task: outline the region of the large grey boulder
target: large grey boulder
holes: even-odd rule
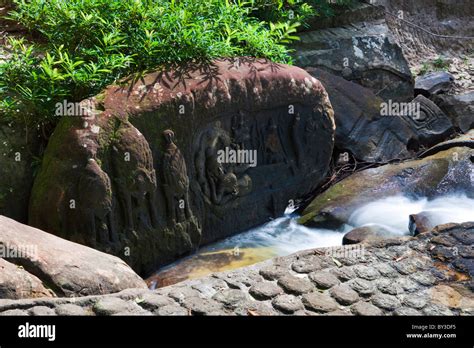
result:
[[[434,102],[452,119],[453,123],[459,130],[463,132],[467,132],[471,129],[474,129],[474,91],[473,91],[462,94],[456,95],[439,95],[434,97]]]
[[[78,244],[65,240],[53,235],[20,223],[0,215],[0,244],[4,259],[9,262],[1,264],[8,269],[9,279],[4,279],[4,283],[14,283],[21,288],[25,288],[24,282],[29,279],[33,288],[30,294],[47,293],[44,286],[50,289],[58,296],[82,296],[117,292],[129,288],[146,288],[146,284],[125,262],[118,258]],[[25,271],[13,272],[12,267],[21,266]],[[15,298],[15,294],[6,296]],[[38,279],[42,282],[43,286],[39,284]]]
[[[16,265],[6,261],[2,258],[0,258],[0,299],[13,299],[28,298],[47,297],[51,297],[55,294],[51,290],[47,289],[40,279],[24,270],[23,267]]]
[[[448,92],[451,88],[453,84],[454,80],[454,76],[448,72],[440,71],[436,71],[438,72],[433,72],[420,76],[415,79],[415,94],[421,94],[427,97],[438,94]]]
[[[335,128],[332,108],[324,88],[319,81],[302,69],[274,63],[261,59],[240,58],[220,60],[151,73],[139,81],[126,81],[110,87],[96,98],[84,102],[87,112],[82,117],[63,117],[48,144],[41,170],[35,180],[30,205],[30,223],[46,231],[120,256],[141,273],[152,272],[157,266],[170,262],[204,244],[256,226],[282,214],[291,199],[295,199],[311,192],[325,177],[332,154]]]
[[[304,32],[299,35],[301,40],[294,45],[295,64],[304,68],[319,68],[327,71],[368,88],[375,94],[385,100],[406,101],[413,99],[413,81],[409,67],[400,47],[394,40],[381,13],[376,11],[381,17],[368,22],[362,21],[340,26]]]
[[[405,159],[415,156],[417,152],[423,148],[429,147],[445,139],[455,131],[450,118],[446,115],[431,101],[420,95],[410,102],[416,112],[411,115],[384,115],[383,108],[388,108],[389,104],[366,88],[320,69],[314,68],[308,68],[308,72],[319,80],[327,90],[334,110],[336,125],[336,149],[341,152],[348,152],[358,160],[368,162],[385,162],[395,159]]]

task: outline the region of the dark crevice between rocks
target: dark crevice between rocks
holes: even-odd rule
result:
[[[49,275],[45,273],[34,264],[30,259],[24,258],[4,258],[5,260],[23,268],[25,271],[39,278],[42,282],[44,286],[54,292],[57,297],[64,297],[66,296],[65,292],[61,288],[57,286]]]

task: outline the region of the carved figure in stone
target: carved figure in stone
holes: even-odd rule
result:
[[[272,164],[279,163],[284,161],[283,150],[281,143],[278,127],[274,122],[273,118],[270,118],[268,125],[266,129],[265,142],[265,155],[267,164]]]
[[[304,163],[309,165],[309,163],[305,163],[309,160],[309,162],[312,158],[311,153],[312,155],[314,144],[317,144],[318,127],[318,123],[317,116],[313,113],[306,122],[304,130],[305,148],[306,153],[305,154],[305,158],[306,162]],[[317,161],[319,159],[313,158]]]
[[[234,116],[233,120],[232,133],[233,140],[236,145],[236,149],[242,150],[246,148],[249,143],[251,138],[250,133],[249,127],[245,123],[244,119],[244,115],[240,111],[238,116]]]
[[[208,177],[209,173],[216,178],[221,176],[221,172],[225,172],[222,164],[217,163],[217,151],[231,145],[231,140],[227,132],[222,129],[220,121],[216,121],[213,126],[202,134],[198,147],[195,160],[198,179],[198,181],[204,193],[207,197],[211,197],[210,181]]]
[[[291,138],[294,149],[296,165],[299,169],[302,165],[303,149],[301,138],[299,131],[301,123],[301,117],[298,111],[294,116],[293,123],[292,121]]]
[[[252,191],[253,186],[252,185],[252,181],[250,177],[251,176],[244,174],[237,182],[237,194],[239,197],[244,196],[248,194]]]
[[[163,161],[162,165],[163,169],[163,177],[164,181],[163,185],[167,201],[169,217],[174,222],[182,222],[192,218],[192,213],[190,209],[189,190],[189,179],[185,160],[179,149],[175,143],[175,136],[173,130],[165,130],[163,134],[165,141],[165,151],[163,157]]]
[[[210,197],[211,201],[216,204],[220,204],[225,203],[223,198],[229,195],[229,194],[235,196],[238,192],[237,178],[235,174],[231,172],[227,172],[223,164],[217,161],[217,153],[213,156],[214,151],[209,151],[206,160],[206,175],[209,187]],[[224,200],[227,202],[229,199]]]
[[[100,167],[94,159],[89,159],[87,164],[78,181],[78,196],[76,209],[80,212],[78,218],[82,221],[78,221],[83,227],[81,233],[85,234],[87,244],[93,246],[98,242],[103,242],[116,241],[117,237],[116,233],[113,229],[112,212],[112,193],[111,182],[108,176]]]
[[[133,231],[138,227],[151,228],[157,225],[158,217],[156,198],[156,191],[157,187],[156,172],[153,165],[153,156],[148,143],[144,137],[136,128],[131,125],[126,125],[120,129],[121,137],[113,146],[113,152],[112,161],[114,176],[114,182],[117,188],[117,197],[123,212],[125,229]]]
[[[250,130],[246,124],[244,120],[244,114],[240,111],[238,116],[234,116],[233,120],[232,133],[232,139],[233,141],[231,146],[237,151],[246,149],[250,150],[251,139]],[[244,173],[248,169],[250,168],[250,164],[246,163],[237,163],[232,166],[232,171],[237,175]]]
[[[215,181],[213,181],[211,192],[212,196],[212,200],[213,200],[215,204],[224,204],[231,200],[235,196],[237,196],[238,192],[238,180],[235,174],[230,172],[231,173],[223,173],[221,177],[220,177]]]
[[[154,170],[151,172],[142,168],[140,168],[135,171],[135,176],[133,183],[132,190],[130,191],[132,200],[133,212],[133,219],[142,227],[149,228],[157,225],[156,198],[155,199],[157,181],[156,178],[156,173]]]
[[[305,127],[306,139],[310,139],[316,135],[318,128],[318,121],[316,120],[316,116],[313,114],[312,114],[307,121]]]
[[[241,190],[242,194],[247,194],[251,188],[251,179],[246,175],[241,178],[237,177],[248,168],[248,164],[242,164],[220,163],[218,160],[218,151],[227,148],[238,149],[242,146],[245,147],[246,139],[250,139],[248,132],[248,128],[240,121],[233,125],[239,129],[237,139],[239,144],[232,142],[228,133],[222,129],[220,121],[217,121],[211,128],[204,132],[200,139],[199,150],[196,156],[196,167],[198,176],[198,180],[204,193],[213,204],[222,205],[239,196],[239,187]]]
[[[311,149],[314,144],[316,144],[318,129],[319,124],[317,118],[316,120],[316,115],[312,114],[306,122],[304,129],[305,135],[306,147],[306,151],[311,152]]]

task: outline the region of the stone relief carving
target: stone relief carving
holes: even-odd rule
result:
[[[303,159],[303,146],[299,132],[300,132],[301,117],[298,111],[294,115],[291,126],[291,140],[295,155],[294,160],[297,168],[301,168]],[[295,172],[295,168],[293,167],[293,172]]]
[[[117,189],[117,198],[124,217],[124,225],[126,230],[133,231],[143,228],[150,229],[156,226],[158,222],[158,205],[156,201],[156,191],[157,187],[156,172],[153,165],[153,156],[148,143],[144,137],[137,129],[132,126],[126,126],[121,128],[121,140],[113,144],[113,151],[112,160],[114,183]]]
[[[196,165],[198,180],[202,190],[210,202],[217,205],[225,204],[240,195],[248,193],[251,185],[251,178],[245,175],[237,176],[248,168],[244,165],[243,169],[241,164],[220,163],[218,160],[218,151],[228,148],[244,150],[246,141],[250,139],[248,128],[244,123],[242,119],[237,118],[233,132],[237,136],[237,140],[231,138],[228,132],[223,129],[220,121],[216,121],[211,127],[202,134],[196,156]]]
[[[165,140],[165,147],[162,164],[163,174],[163,186],[166,198],[168,210],[168,217],[173,223],[182,222],[191,219],[192,215],[193,215],[190,208],[189,191],[189,178],[187,172],[187,168],[185,160],[179,149],[175,143],[175,133],[171,130],[166,130],[162,133]]]
[[[94,158],[89,160],[78,182],[78,208],[81,212],[81,224],[88,243],[94,247],[97,242],[104,243],[111,241],[113,242],[117,241],[117,237],[116,232],[113,228],[112,205],[112,190],[110,178],[100,167]]]
[[[284,156],[283,148],[281,142],[280,132],[279,128],[272,117],[271,117],[265,130],[264,140],[265,148],[265,164],[274,164],[283,162],[287,162]]]

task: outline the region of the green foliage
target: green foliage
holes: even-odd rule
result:
[[[125,76],[136,73],[141,74],[166,65],[199,60],[208,60],[218,57],[244,56],[263,57],[282,63],[291,63],[290,51],[285,45],[299,38],[294,35],[301,23],[316,14],[317,6],[328,8],[327,0],[102,0],[15,0],[15,11],[9,13],[10,19],[20,22],[39,39],[35,45],[23,39],[10,39],[6,45],[11,57],[0,64],[0,113],[16,121],[21,120],[30,125],[54,125],[58,119],[54,117],[56,103],[65,101],[76,102],[96,94],[107,85]]]
[[[444,59],[440,56],[438,56],[432,63],[433,67],[437,70],[443,70],[448,68],[449,66],[450,65],[448,60]]]
[[[443,71],[448,69],[450,65],[450,61],[440,56],[436,58],[423,63],[416,74],[414,74],[420,76],[430,72],[439,71]]]
[[[249,0],[253,9],[252,14],[260,19],[268,22],[283,21],[291,23],[296,22],[304,24],[311,18],[315,16],[329,17],[334,15],[334,9],[337,7],[345,7],[353,5],[356,1],[354,0]]]

